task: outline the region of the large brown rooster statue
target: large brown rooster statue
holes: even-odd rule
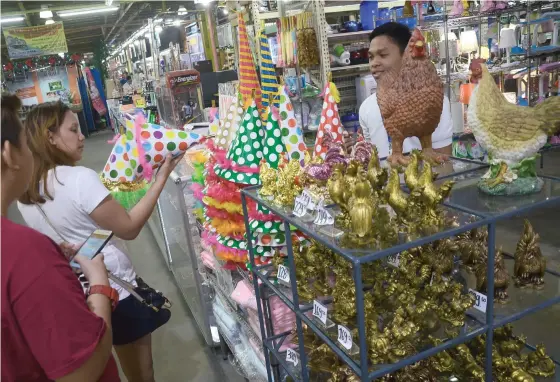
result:
[[[406,138],[417,136],[422,144],[424,159],[439,162],[444,161],[444,156],[437,153],[432,149],[432,135],[439,123],[443,107],[444,90],[442,82],[438,75],[435,67],[426,54],[425,40],[419,29],[415,29],[404,53],[400,69],[389,72],[379,81],[377,94],[377,98],[386,131],[391,138],[392,148],[392,154],[387,160],[392,164],[407,164],[409,159],[403,156],[403,143]]]
[[[477,84],[471,95],[467,115],[468,125],[472,130],[478,143],[488,151],[491,168],[479,183],[479,189],[487,194],[496,195],[512,195],[527,194],[540,191],[544,182],[536,174],[536,160],[538,152],[546,143],[549,136],[560,130],[560,97],[556,96],[549,98],[534,107],[519,106],[508,102],[497,85],[482,60],[473,60],[470,67],[471,73],[471,82]]]

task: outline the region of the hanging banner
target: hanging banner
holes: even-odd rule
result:
[[[90,69],[86,67],[84,70],[86,74],[87,80],[89,86],[91,101],[95,109],[100,116],[106,115],[107,111],[105,104],[98,90],[94,79]]]
[[[62,22],[57,22],[53,24],[30,27],[3,28],[3,32],[6,42],[9,57],[12,59],[18,59],[36,56],[63,53],[68,51],[63,24]]]

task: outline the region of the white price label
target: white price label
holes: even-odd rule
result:
[[[313,224],[320,225],[330,225],[334,224],[334,219],[331,215],[324,207],[324,201],[325,200],[321,199],[316,208],[316,215]]]
[[[295,366],[297,366],[299,362],[299,357],[297,352],[289,348],[287,350],[286,361],[293,364]]]
[[[298,217],[302,217],[307,213],[307,209],[306,205],[301,196],[297,196],[295,200],[295,206],[294,204],[293,214]]]
[[[289,271],[287,267],[283,265],[279,265],[277,275],[277,279],[285,282],[288,283],[290,282],[290,276]]]
[[[387,257],[387,262],[391,265],[395,267],[399,267],[400,261],[400,253],[396,253],[398,254],[391,255]]]
[[[474,308],[480,311],[485,313],[486,312],[487,304],[487,296],[483,294],[472,289],[469,289],[469,294],[471,294],[474,298],[475,299]]]
[[[302,194],[299,196],[303,199],[302,200],[306,207],[307,208],[311,210],[314,210],[316,206],[312,196],[307,190],[303,190]]]
[[[325,325],[326,325],[327,319],[327,315],[328,311],[327,308],[316,300],[314,300],[313,303],[313,316],[317,318]]]
[[[338,325],[338,341],[345,349],[350,350],[351,350],[353,345],[351,333],[349,329],[342,325]]]

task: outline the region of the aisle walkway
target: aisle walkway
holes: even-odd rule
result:
[[[244,379],[239,376],[227,361],[222,361],[221,353],[214,354],[213,350],[206,345],[196,326],[195,322],[174,281],[173,276],[168,270],[160,251],[154,241],[151,231],[146,226],[136,240],[128,242],[131,259],[138,273],[156,289],[161,291],[174,303],[171,320],[164,326],[153,334],[153,350],[155,374],[157,382],[185,382],[189,381],[204,382],[240,382]],[[81,165],[100,171],[103,167],[111,151],[111,145],[107,144],[107,140],[113,137],[110,132],[101,132],[94,135],[86,140],[85,152]],[[19,223],[24,223],[15,205],[9,210],[9,217]],[[127,380],[122,375],[123,381]]]

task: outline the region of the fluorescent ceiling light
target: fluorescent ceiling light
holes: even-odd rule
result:
[[[64,58],[65,55],[66,54],[62,52],[57,54],[62,58]]]
[[[54,17],[53,16],[53,12],[47,9],[40,12],[40,18],[46,19]]]
[[[112,7],[108,7],[89,9],[76,10],[64,12],[57,12],[60,17],[66,17],[84,15],[89,14],[100,13],[111,12],[115,11],[119,9],[119,7],[113,6]]]
[[[173,21],[173,25],[178,26],[181,24],[181,20],[177,20],[179,19]]]
[[[49,19],[45,21],[45,25],[54,24],[55,22],[54,20],[50,19]]]
[[[186,15],[188,12],[184,6],[180,6],[178,9],[178,14],[179,16]]]
[[[159,26],[157,26],[154,28],[156,33],[160,33],[163,29],[162,27],[158,25]]]
[[[0,19],[0,24],[2,23],[15,22],[22,21],[26,18],[23,17],[19,17],[20,16],[16,17],[9,17]]]

